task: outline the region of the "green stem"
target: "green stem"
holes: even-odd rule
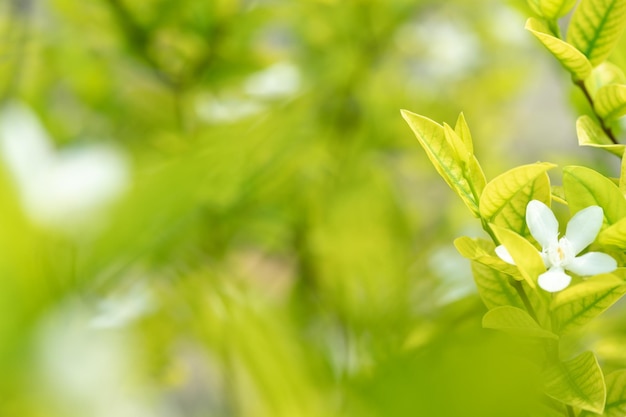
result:
[[[568,417],[575,417],[575,413],[572,406],[568,405],[566,405],[566,409],[568,414]]]
[[[602,129],[607,136],[613,144],[618,144],[617,139],[611,128],[607,126],[603,118],[599,116],[596,111],[593,98],[585,85],[584,81],[580,80],[574,80],[574,84],[579,87],[585,96],[599,122]]]
[[[535,311],[531,304],[529,299],[523,286],[521,281],[516,280],[512,279],[510,281],[511,285],[515,288],[523,303],[530,316],[538,323],[539,321]]]

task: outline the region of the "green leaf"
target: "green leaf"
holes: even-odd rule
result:
[[[618,184],[618,187],[624,196],[626,196],[626,158],[622,157],[620,168],[620,176]]]
[[[451,188],[458,194],[475,216],[478,216],[478,203],[476,198],[473,193],[472,187],[465,176],[462,160],[459,159],[459,150],[454,148],[446,137],[443,126],[427,118],[405,110],[401,111],[403,117],[409,125],[437,171]],[[461,149],[462,154],[466,149]]]
[[[583,80],[588,77],[592,70],[592,66],[586,56],[574,47],[566,42],[553,36],[549,33],[549,29],[544,23],[537,19],[533,18],[529,18],[526,23],[525,28],[531,32],[550,52],[561,64],[567,70],[571,73],[576,80]]]
[[[602,371],[598,363],[596,358],[592,352],[585,352],[580,355],[568,361],[562,362],[547,369],[544,375],[544,392],[551,397],[564,403],[572,406],[598,413],[602,413],[605,407],[606,395],[606,388]]]
[[[567,35],[567,41],[588,57],[589,61],[595,66],[606,60],[617,43],[626,24],[626,0],[582,0],[576,9],[569,25]]]
[[[558,339],[558,336],[542,328],[525,310],[515,307],[506,305],[491,309],[483,317],[482,324],[484,328],[494,329],[517,335],[524,336],[555,339]]]
[[[454,129],[457,134],[462,140],[469,152],[473,154],[474,150],[473,147],[473,143],[470,130],[463,113],[461,112],[459,115]]]
[[[525,236],[529,235],[525,222],[525,213],[528,202],[535,199],[550,205],[550,182],[546,172],[555,166],[546,162],[517,167],[502,174],[488,183],[482,193],[479,204],[480,214],[485,221],[507,228]]]
[[[489,225],[498,239],[506,248],[509,252],[524,279],[531,288],[535,288],[538,276],[546,270],[544,263],[537,249],[526,239],[513,231],[493,225]]]
[[[608,151],[617,156],[621,157],[624,153],[625,145],[619,144],[614,144],[606,135],[600,126],[590,116],[584,115],[577,118],[576,127],[579,145],[600,148]]]
[[[619,249],[626,250],[626,218],[623,219],[601,231],[597,239],[597,242],[602,245],[612,246]]]
[[[611,84],[626,84],[626,76],[620,67],[610,62],[604,62],[594,68],[590,76],[585,81],[585,85],[592,96],[595,96],[598,90],[602,87]]]
[[[510,276],[487,265],[472,260],[471,266],[474,279],[480,296],[487,308],[509,305],[523,308],[524,304],[519,295],[513,286]]]
[[[565,15],[572,9],[576,2],[576,0],[528,0],[529,5],[530,5],[534,12],[547,19],[550,20],[556,19]]]
[[[622,417],[626,415],[626,370],[620,370],[611,373],[605,377],[605,380],[607,388],[607,395],[606,404],[602,416],[607,417]],[[589,417],[598,416],[598,414],[592,413],[584,410],[578,417]]]
[[[626,85],[620,84],[610,84],[599,89],[594,99],[594,105],[599,116],[608,121],[614,120],[626,114]]]
[[[518,268],[503,261],[495,253],[495,246],[492,242],[482,239],[474,239],[467,237],[459,237],[453,243],[461,255],[468,259],[482,264],[494,269],[507,275],[515,276],[519,276]]]
[[[554,320],[554,329],[556,333],[562,334],[581,327],[594,318],[598,316],[612,305],[626,293],[626,286],[624,280],[626,276],[624,269],[618,269],[614,273],[598,275],[566,289],[556,294],[551,304]]]
[[[592,205],[597,205],[603,208],[604,213],[605,223],[609,225],[616,223],[626,215],[626,201],[619,189],[612,181],[595,171],[586,167],[574,166],[570,166],[563,169],[563,183],[566,195],[572,214]]]

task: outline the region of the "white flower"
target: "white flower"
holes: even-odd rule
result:
[[[603,217],[603,209],[598,206],[590,206],[580,211],[573,216],[568,223],[565,236],[558,239],[558,222],[550,208],[540,201],[534,200],[527,205],[526,220],[530,233],[542,247],[541,256],[548,271],[538,276],[538,283],[541,288],[549,292],[554,292],[562,290],[570,284],[571,278],[565,271],[566,270],[581,276],[589,276],[614,271],[617,267],[617,263],[611,256],[598,252],[589,252],[580,256],[578,254],[594,241],[602,225]],[[514,264],[512,257],[504,246],[500,245],[496,248],[496,252],[499,257],[510,264]]]

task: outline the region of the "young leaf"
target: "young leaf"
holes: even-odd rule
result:
[[[520,280],[522,279],[517,268],[513,265],[508,264],[499,258],[495,253],[495,245],[489,241],[482,239],[474,239],[467,237],[460,237],[455,240],[454,244],[460,254],[466,258],[487,266],[504,274],[513,276],[517,279],[518,275]]]
[[[551,305],[553,312],[555,331],[559,334],[563,334],[580,327],[599,315],[621,298],[626,292],[625,274],[623,270],[618,270],[611,274],[604,274],[593,277],[576,285],[571,286],[555,295]]]
[[[512,231],[492,224],[490,226],[498,239],[506,248],[513,259],[522,276],[531,288],[535,288],[538,276],[546,270],[544,263],[538,251],[527,239]]]
[[[515,307],[506,305],[491,309],[483,317],[482,324],[484,328],[487,328],[499,330],[517,335],[524,336],[555,339],[559,337],[553,333],[542,328],[525,310]]]
[[[472,155],[474,151],[473,148],[473,143],[470,130],[463,113],[460,113],[457,119],[457,121],[454,129],[457,134],[462,140],[468,150]]]
[[[607,395],[606,404],[602,416],[607,417],[623,417],[626,413],[626,370],[620,370],[611,373],[605,377],[605,380],[607,388]],[[593,417],[599,415],[584,410],[578,417]]]
[[[524,303],[510,281],[510,276],[479,262],[472,261],[471,266],[474,279],[478,289],[479,294],[485,305],[490,309],[495,307],[508,305],[517,307],[524,308]]]
[[[592,96],[595,96],[598,90],[602,87],[611,84],[626,84],[626,76],[620,67],[607,61],[602,63],[593,69],[592,73],[585,81],[585,85]]]
[[[612,143],[610,139],[606,135],[600,126],[591,117],[584,115],[577,118],[576,127],[579,145],[599,148],[607,150],[617,156],[621,157],[624,153],[625,145]]]
[[[416,136],[437,171],[451,188],[460,196],[466,205],[472,212],[476,216],[478,216],[478,203],[473,193],[472,187],[466,178],[464,174],[462,161],[458,158],[458,150],[454,149],[446,137],[443,126],[423,116],[405,110],[401,110],[402,115]]]
[[[626,85],[620,84],[610,84],[599,89],[596,95],[594,104],[599,116],[608,121],[616,119],[626,114]]]
[[[563,168],[563,184],[567,198],[572,214],[592,205],[597,205],[603,208],[604,212],[605,222],[609,225],[616,223],[626,215],[626,201],[619,189],[612,181],[594,170],[585,167],[575,166],[571,166]]]
[[[567,14],[572,8],[575,4],[577,0],[529,0],[528,2],[531,7],[536,13],[545,18],[549,20],[557,19]]]
[[[529,18],[526,23],[525,28],[531,32],[550,52],[561,64],[564,68],[570,72],[575,80],[585,80],[592,70],[592,66],[586,56],[574,47],[566,42],[551,35],[547,26],[539,20],[534,18]]]
[[[606,388],[602,371],[593,353],[588,351],[568,361],[562,362],[547,369],[544,375],[544,392],[549,396],[566,404],[586,410],[598,413],[602,413],[605,407],[606,395]]]
[[[606,60],[617,43],[626,24],[626,0],[581,0],[572,17],[567,33],[567,42],[573,45],[587,57],[593,66],[597,65]]]
[[[528,202],[534,199],[550,204],[550,183],[546,171],[556,166],[548,163],[538,163],[518,167],[508,171],[495,178],[487,184],[481,196],[479,205],[480,213],[483,219],[499,226],[506,227],[524,236],[529,236],[525,223],[525,213]]]

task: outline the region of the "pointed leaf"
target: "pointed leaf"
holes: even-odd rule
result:
[[[479,206],[481,216],[489,222],[507,228],[525,236],[529,235],[525,222],[526,207],[529,201],[535,199],[550,204],[550,183],[546,171],[556,166],[548,163],[538,163],[518,167],[508,171],[497,177],[487,184],[481,196]]]
[[[544,263],[537,249],[526,239],[513,231],[493,225],[490,226],[498,239],[506,248],[510,254],[524,279],[531,288],[535,288],[538,276],[546,270]]]
[[[446,138],[443,127],[430,119],[405,110],[401,110],[402,115],[409,125],[437,171],[451,188],[460,196],[466,205],[474,215],[478,216],[478,207],[476,199],[472,192],[472,188],[464,175],[462,163],[458,158],[457,153]]]
[[[576,2],[576,0],[529,0],[528,2],[534,12],[547,19],[550,20],[556,19],[565,15],[572,9]]]
[[[460,237],[455,240],[454,244],[460,254],[466,258],[494,269],[504,274],[519,277],[520,281],[522,279],[517,268],[513,265],[508,264],[499,258],[495,253],[495,246],[492,242],[481,239],[474,239],[467,237]]]
[[[567,41],[588,57],[589,61],[595,66],[606,60],[617,43],[626,24],[626,0],[582,0],[576,9],[569,25],[567,35]]]
[[[607,388],[607,397],[606,404],[602,416],[607,417],[622,417],[626,415],[626,370],[620,370],[611,373],[605,377],[605,380]],[[599,415],[584,410],[578,417],[593,417]]]
[[[626,114],[626,85],[620,84],[610,84],[599,89],[596,95],[594,104],[599,116],[608,121],[616,119]]]
[[[584,353],[568,361],[562,362],[547,369],[544,375],[544,392],[551,397],[564,403],[572,406],[598,413],[602,413],[605,407],[606,393],[606,388],[602,371],[592,351]]]
[[[626,250],[626,218],[625,218],[612,225],[603,230],[599,235],[597,239],[597,242],[602,245],[612,246],[619,249]]]
[[[567,70],[571,73],[576,80],[584,80],[592,72],[592,66],[586,56],[574,47],[566,42],[551,35],[547,26],[539,20],[534,18],[528,18],[525,28],[531,32],[550,52],[561,64]]]
[[[457,119],[457,121],[454,129],[457,134],[463,141],[465,145],[469,152],[473,154],[474,150],[473,147],[473,143],[470,130],[463,113],[460,113]]]
[[[508,275],[488,266],[472,260],[471,265],[474,278],[479,294],[485,305],[489,308],[508,305],[524,308],[523,302],[512,284],[512,278]]]
[[[484,328],[495,329],[522,336],[556,339],[558,339],[557,335],[542,328],[525,310],[511,306],[502,306],[491,309],[483,317],[482,324]]]
[[[609,225],[616,223],[626,215],[626,201],[619,189],[612,181],[594,170],[585,167],[575,166],[571,166],[563,168],[563,181],[565,192],[572,214],[592,205],[597,205],[603,208],[604,212],[605,223]]]
[[[606,135],[600,126],[591,117],[584,115],[579,117],[576,123],[576,127],[579,145],[599,148],[607,150],[617,156],[621,157],[624,153],[625,145],[619,144],[614,144]]]
[[[553,299],[551,306],[554,319],[554,329],[557,334],[563,334],[581,327],[594,318],[598,316],[612,305],[626,293],[626,286],[624,280],[626,274],[623,269],[619,269],[612,273],[599,275],[572,286],[556,294]]]

